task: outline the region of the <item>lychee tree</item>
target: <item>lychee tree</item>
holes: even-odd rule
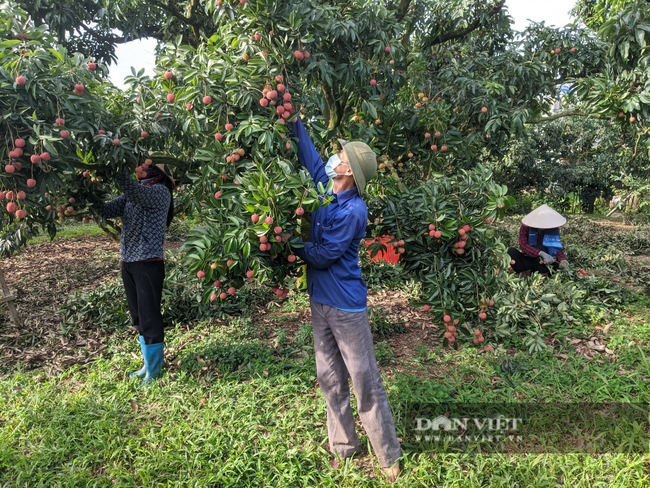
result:
[[[577,82],[577,93],[587,113],[611,119],[615,123],[628,128],[637,138],[636,146],[647,155],[650,151],[650,128],[648,123],[650,116],[650,49],[650,6],[648,2],[615,0],[617,1],[596,2],[603,8],[608,5],[613,8],[596,20],[593,15],[584,14],[583,21],[598,25],[598,38],[605,43],[607,68]]]
[[[25,14],[17,10],[2,13],[0,27],[4,41],[0,45],[0,109],[3,119],[0,129],[0,201],[2,205],[1,220],[0,252],[7,253],[23,243],[39,226],[54,234],[56,230],[55,221],[81,213],[89,202],[107,193],[108,188],[101,183],[125,165],[134,164],[139,150],[134,146],[135,140],[121,130],[119,118],[108,107],[120,96],[116,90],[102,81],[99,72],[107,69],[79,55],[71,55],[53,44],[45,29],[25,29]]]
[[[571,210],[572,197],[578,197],[581,205],[577,208],[592,214],[597,198],[610,199],[614,183],[632,178],[641,181],[648,178],[647,158],[635,148],[638,136],[627,124],[618,124],[611,121],[586,118],[566,118],[534,126],[523,136],[508,145],[508,151],[498,166],[494,163],[495,181],[508,185],[511,192],[525,191],[551,205],[558,210]]]
[[[300,232],[305,223],[303,219],[320,205],[329,203],[327,199],[320,199],[308,175],[304,170],[296,172],[292,163],[280,157],[239,175],[233,181],[218,177],[214,195],[208,196],[203,204],[207,207],[204,217],[206,225],[192,229],[184,245],[188,267],[204,285],[204,300],[224,300],[237,291],[245,282],[254,280],[271,288],[279,296],[286,297],[289,289],[302,274],[302,267],[289,243],[290,239]]]
[[[393,244],[400,255],[403,269],[421,284],[416,302],[431,315],[432,319],[439,327],[445,345],[453,343],[456,348],[458,339],[468,339],[479,345],[484,341],[484,331],[494,328],[494,318],[490,312],[499,291],[498,281],[509,268],[509,259],[504,245],[493,230],[494,219],[502,218],[506,210],[514,204],[514,198],[507,195],[507,188],[494,183],[490,169],[480,166],[473,170],[461,172],[452,178],[438,174],[418,185],[406,188],[390,198],[377,198],[370,208],[371,231],[376,235],[394,234]],[[382,249],[382,244],[374,243],[369,246],[372,254]]]
[[[545,115],[555,98],[557,83],[569,83],[576,95],[607,69],[612,56],[604,36],[599,41],[589,29],[554,29],[535,24],[519,36],[511,31],[503,1],[409,1],[391,2],[298,0],[194,1],[176,3],[143,1],[137,7],[129,2],[110,2],[102,18],[88,20],[86,14],[57,19],[33,12],[31,16],[59,26],[58,32],[73,32],[75,22],[97,42],[112,28],[120,28],[127,39],[148,35],[144,24],[153,25],[159,44],[158,67],[152,79],[135,69],[125,92],[118,92],[103,82],[104,65],[78,54],[68,55],[48,38],[32,39],[30,32],[36,32],[22,14],[2,16],[6,37],[13,39],[18,50],[3,47],[2,74],[8,82],[3,85],[2,111],[12,114],[1,137],[7,153],[16,150],[14,132],[27,140],[26,156],[50,143],[58,155],[50,173],[33,164],[39,195],[32,205],[46,209],[46,198],[61,198],[62,189],[78,202],[101,198],[106,186],[90,184],[83,174],[107,180],[117,171],[161,161],[174,167],[183,206],[201,211],[207,225],[193,232],[185,246],[188,269],[204,284],[204,300],[224,300],[246,280],[255,279],[284,291],[299,270],[286,239],[304,230],[310,211],[325,203],[297,165],[290,128],[295,117],[302,116],[323,156],[333,153],[335,137],[365,140],[380,153],[380,175],[369,187],[368,196],[373,215],[369,233],[394,235],[402,245],[405,268],[425,282],[421,299],[429,306],[441,296],[435,312],[469,325],[488,308],[496,269],[504,269],[485,221],[499,217],[511,202],[504,187],[495,185],[483,169],[472,170],[481,159],[493,160],[502,154],[509,139],[525,132],[528,123],[569,116],[610,116],[614,105],[603,108],[585,94],[581,108],[549,117]],[[29,177],[26,163],[0,180],[7,191]],[[25,222],[52,223],[57,214],[34,209]],[[140,8],[152,8],[151,19],[138,18]],[[39,181],[62,181],[54,189]],[[65,118],[65,128],[55,125],[58,116]],[[126,11],[136,17],[131,23],[123,16]],[[411,213],[416,200],[423,212]],[[104,42],[110,45],[116,39],[106,34]],[[2,217],[15,221],[14,211]],[[635,124],[626,116],[620,123]],[[87,25],[96,20],[100,29]],[[434,257],[420,260],[418,254]]]

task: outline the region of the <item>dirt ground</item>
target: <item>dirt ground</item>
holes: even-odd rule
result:
[[[119,245],[106,236],[92,236],[80,238],[61,239],[27,247],[21,254],[0,261],[0,268],[3,272],[11,293],[16,297],[15,302],[23,324],[20,328],[11,321],[6,307],[0,308],[0,374],[7,366],[19,364],[28,369],[44,367],[48,374],[55,374],[70,364],[85,364],[100,355],[106,347],[105,333],[100,329],[81,325],[77,334],[72,335],[62,334],[61,317],[56,314],[57,309],[64,304],[74,291],[85,291],[119,275]],[[180,242],[171,242],[165,248],[175,248],[180,246]]]
[[[55,374],[72,364],[84,365],[101,355],[106,348],[107,337],[102,329],[82,324],[75,335],[62,334],[61,316],[56,314],[57,309],[65,303],[73,292],[89,290],[107,280],[119,276],[119,245],[103,235],[80,238],[62,239],[31,246],[18,255],[0,261],[0,265],[16,303],[23,325],[19,327],[12,323],[7,308],[0,309],[0,373],[18,364],[27,369],[43,367],[47,374]],[[432,345],[438,342],[437,334],[430,334],[437,331],[425,312],[409,307],[406,293],[391,291],[369,296],[369,305],[380,309],[389,320],[406,321],[407,333],[395,335],[388,340],[397,359],[414,355],[417,347],[422,344]],[[258,309],[253,320],[271,325],[278,321],[293,334],[301,324],[310,322],[309,309],[291,313],[277,313],[277,306]],[[178,248],[181,242],[166,243],[166,248]]]
[[[3,259],[0,264],[10,289],[16,298],[15,302],[23,324],[20,328],[10,321],[6,310],[1,311],[0,324],[0,369],[11,364],[21,363],[28,369],[44,365],[49,373],[54,373],[72,363],[83,364],[98,356],[105,348],[105,339],[100,330],[81,330],[77,336],[72,338],[61,335],[60,316],[56,315],[57,309],[74,290],[83,291],[116,274],[119,245],[105,236],[96,236],[53,241],[28,247],[21,253],[8,259]]]
[[[20,315],[24,323],[20,328],[11,322],[7,308],[0,308],[0,374],[9,373],[18,365],[26,369],[43,368],[47,374],[57,374],[71,364],[84,365],[101,355],[107,346],[106,331],[83,322],[74,334],[62,334],[61,316],[56,314],[57,309],[67,302],[74,291],[84,291],[96,287],[105,281],[119,276],[119,245],[105,236],[62,239],[31,246],[19,254],[0,262]],[[394,335],[385,341],[389,342],[396,361],[382,370],[391,375],[409,366],[400,365],[402,360],[417,356],[419,347],[423,345],[431,349],[440,344],[439,326],[432,322],[428,313],[409,305],[407,293],[395,291],[386,291],[369,295],[369,305],[381,311],[388,320],[405,322],[407,333]],[[255,322],[275,328],[280,325],[293,334],[303,324],[311,322],[309,308],[295,312],[279,312],[280,304],[270,304],[257,310],[253,318]],[[650,255],[629,257],[641,266],[648,266]],[[180,242],[166,243],[166,248],[179,248]],[[129,329],[117,334],[132,334]]]

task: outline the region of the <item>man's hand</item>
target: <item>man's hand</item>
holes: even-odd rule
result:
[[[562,269],[567,268],[569,266],[569,262],[566,260],[562,260],[561,262],[560,260],[559,267]]]
[[[541,251],[540,250],[539,256],[543,259],[545,263],[549,264],[553,264],[556,261],[554,257],[545,252]]]

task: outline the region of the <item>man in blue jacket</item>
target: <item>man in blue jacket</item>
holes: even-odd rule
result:
[[[348,374],[352,379],[359,415],[384,473],[392,483],[398,476],[401,451],[388,401],[377,365],[367,311],[367,288],[362,278],[358,252],[361,239],[365,237],[367,221],[367,206],[361,197],[368,181],[377,174],[376,154],[365,143],[340,141],[343,149],[325,163],[316,150],[299,117],[292,127],[294,136],[298,139],[298,155],[300,163],[308,170],[314,182],[326,185],[333,179],[333,203],[317,210],[312,216],[309,242],[300,243],[305,247],[296,248],[296,254],[307,263],[307,282],[311,305],[318,382],[327,403],[328,434],[331,453],[335,456],[330,464],[335,469],[342,458],[351,457],[361,449],[351,408]]]

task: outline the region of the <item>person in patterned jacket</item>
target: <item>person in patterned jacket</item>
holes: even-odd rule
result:
[[[129,309],[134,327],[139,331],[139,338],[144,364],[141,369],[130,374],[130,378],[143,378],[143,384],[147,384],[159,374],[164,362],[164,334],[161,307],[162,291],[165,274],[163,247],[166,229],[173,219],[173,201],[172,196],[174,181],[162,165],[149,167],[144,177],[139,182],[126,172],[120,173],[116,179],[122,195],[108,202],[101,204],[97,211],[105,218],[122,217],[121,245],[120,243],[121,272]]]
[[[546,265],[551,265],[554,270],[567,267],[569,263],[563,251],[563,247],[558,229],[566,223],[566,219],[547,205],[542,205],[524,217],[520,228],[519,241],[521,251],[511,247],[508,252],[511,258],[511,266],[512,270],[525,276],[538,272],[543,276],[549,276],[549,269]]]

